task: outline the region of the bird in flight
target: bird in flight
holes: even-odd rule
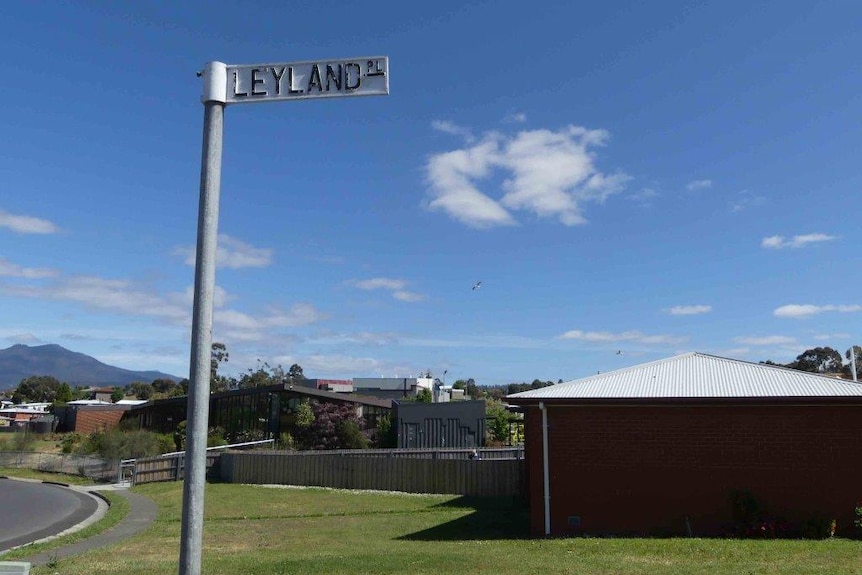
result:
[[[472,286],[472,290],[474,290],[474,291],[480,288],[483,282],[479,281]]]
[[[621,350],[617,350],[616,355],[621,355]]]

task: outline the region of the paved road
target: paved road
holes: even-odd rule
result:
[[[97,502],[88,494],[51,484],[20,481],[0,478],[0,515],[3,519],[0,523],[0,550],[5,550],[59,533],[83,521],[95,513],[98,507]]]

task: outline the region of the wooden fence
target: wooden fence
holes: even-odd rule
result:
[[[185,460],[184,453],[148,458],[141,458],[123,463],[123,481],[130,481],[132,485],[155,482],[172,481],[179,481],[184,479]],[[221,453],[207,452],[207,479],[218,479],[218,465]]]
[[[302,485],[350,489],[361,489],[480,496],[520,496],[523,487],[524,460],[516,458],[494,458],[482,451],[482,459],[468,459],[469,450],[381,450],[385,453],[369,453],[372,449],[350,452],[228,452],[223,454],[220,463],[220,477],[222,481],[233,483]]]

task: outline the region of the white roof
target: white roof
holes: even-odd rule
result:
[[[116,402],[115,405],[132,405],[132,406],[145,404],[149,400],[127,399],[123,399]]]
[[[112,403],[108,401],[109,402],[98,400],[74,400],[67,402],[67,405],[112,405]]]
[[[846,380],[764,364],[758,364],[699,353],[688,353],[682,355],[507,396],[517,404],[522,400],[589,399],[716,398],[862,397],[862,384]]]

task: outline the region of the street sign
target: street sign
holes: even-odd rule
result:
[[[214,99],[230,104],[333,97],[389,95],[389,83],[388,56],[332,60],[267,64],[239,65],[225,64],[224,97]]]
[[[356,96],[389,95],[388,56],[339,60],[247,65],[229,65],[216,61],[208,62],[198,76],[204,79],[202,102],[204,106],[204,120],[192,327],[190,383],[188,393],[185,461],[179,566],[179,575],[201,575],[201,563],[206,471],[206,444],[208,425],[213,311],[214,307],[218,217],[223,141],[224,109],[229,104]]]

